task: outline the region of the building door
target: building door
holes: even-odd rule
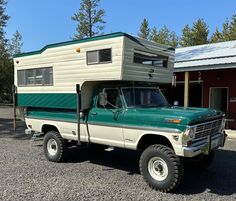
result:
[[[218,109],[224,111],[224,112],[227,111],[227,107],[228,93],[228,88],[218,87],[211,87],[210,90],[210,95],[209,104],[210,108]]]

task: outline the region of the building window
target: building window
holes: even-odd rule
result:
[[[95,64],[104,63],[108,63],[112,61],[111,58],[111,48],[107,49],[105,49],[92,51],[88,51],[87,54],[87,63],[88,65]]]
[[[53,84],[53,71],[52,67],[47,67],[45,68],[30,69],[22,70],[18,70],[17,72],[18,82],[18,86],[52,86]]]
[[[156,54],[135,50],[134,55],[133,62],[139,64],[148,65],[156,67],[162,67],[167,68],[168,62],[168,57],[166,56]]]

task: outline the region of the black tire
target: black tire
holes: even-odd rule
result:
[[[213,152],[215,151],[211,152],[207,155],[202,154],[189,159],[187,162],[187,163],[191,168],[202,169],[202,170],[206,169],[211,166],[211,165],[214,160],[215,156],[215,152]]]
[[[145,180],[151,188],[164,192],[168,192],[173,190],[174,189],[179,185],[182,180],[183,176],[183,167],[182,162],[181,162],[179,157],[175,155],[174,151],[170,148],[163,145],[162,145],[154,144],[156,145],[152,145],[145,149],[140,158],[139,167],[140,165],[140,171],[143,176]],[[160,179],[154,178],[153,173],[151,173],[150,169],[152,165],[151,164],[156,167],[153,170],[156,174],[161,173],[159,174],[164,174],[165,177],[164,177]],[[163,173],[166,168],[168,170],[166,174]],[[153,159],[157,159],[157,161],[156,161],[152,163]],[[159,167],[159,170],[155,170],[158,169]],[[161,169],[162,166],[162,171]],[[164,175],[160,176],[161,177]]]
[[[58,132],[54,131],[51,131],[47,132],[44,138],[43,146],[45,155],[48,160],[54,162],[61,162],[65,160],[66,159],[67,145],[66,140],[62,138],[60,134]]]

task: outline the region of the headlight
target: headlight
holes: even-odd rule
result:
[[[195,132],[195,128],[194,127],[190,127],[188,128],[187,128],[184,134],[191,139],[195,138],[194,137]]]
[[[193,138],[194,140],[195,134],[195,127],[188,127],[184,133],[183,132],[182,142],[184,146],[186,146],[191,145]]]

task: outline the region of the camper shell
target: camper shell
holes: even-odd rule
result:
[[[91,98],[91,90],[85,88],[91,88],[92,83],[104,81],[136,81],[162,83],[170,83],[172,80],[174,61],[174,48],[161,45],[123,33],[115,33],[86,39],[72,41],[45,46],[44,48],[38,51],[16,55],[14,58],[15,72],[15,84],[17,87],[17,94],[18,106],[63,108],[76,109],[76,85],[80,85],[82,92],[82,109],[90,108]],[[51,72],[48,84],[41,84],[36,81],[37,77],[35,70],[40,68]],[[51,94],[55,97],[52,103],[47,97]],[[70,104],[65,104],[63,97],[68,97],[65,99],[70,100]],[[33,70],[28,73],[32,75],[32,81],[27,75],[27,70]],[[99,61],[100,54],[104,55],[103,61]],[[46,106],[43,102],[46,98],[48,101]],[[18,80],[24,78],[23,83]],[[41,73],[37,76],[44,76]],[[91,55],[91,59],[87,57]]]
[[[142,152],[140,159],[140,171],[149,186],[155,189],[166,192],[173,190],[180,184],[183,174],[183,158],[204,169],[213,161],[214,150],[223,145],[225,140],[224,127],[225,123],[224,114],[220,111],[203,108],[186,108],[169,105],[158,85],[169,84],[175,80],[173,76],[174,54],[175,49],[120,32],[95,37],[48,45],[38,51],[14,55],[14,66],[17,107],[24,108],[24,115],[27,128],[26,133],[33,134],[34,140],[38,135],[43,136],[43,147],[46,158],[51,161],[58,162],[65,160],[69,146],[87,144],[102,148],[109,146],[135,150]]]

